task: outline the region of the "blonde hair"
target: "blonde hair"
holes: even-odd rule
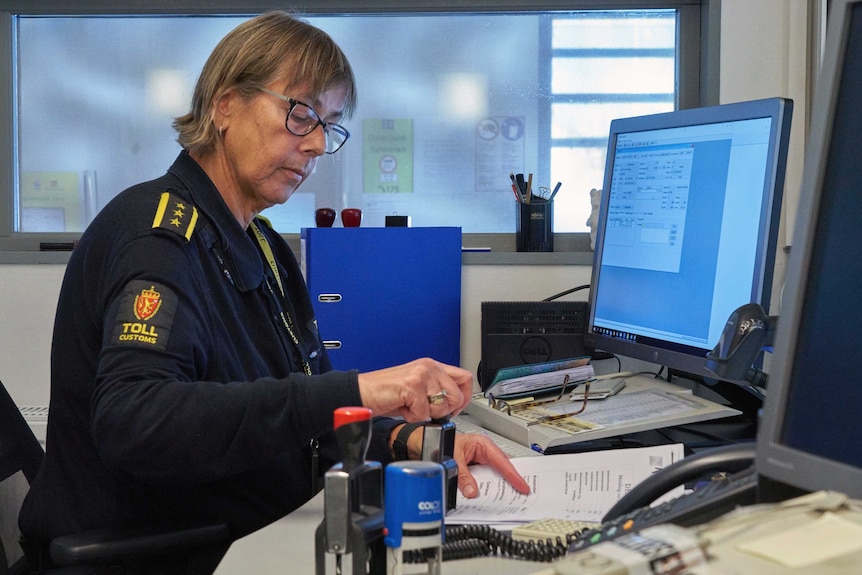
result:
[[[321,94],[334,88],[346,89],[345,117],[351,117],[356,105],[356,86],[352,69],[344,53],[327,33],[283,11],[271,11],[240,24],[220,41],[207,60],[198,79],[194,92],[190,112],[174,119],[173,126],[178,133],[177,141],[185,150],[205,156],[215,149],[218,133],[212,119],[212,111],[216,101],[231,88],[244,97],[251,97],[259,88],[281,78],[295,86],[308,83],[313,94]]]

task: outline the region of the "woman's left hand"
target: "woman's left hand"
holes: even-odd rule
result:
[[[458,466],[458,486],[461,493],[468,498],[473,498],[479,495],[477,482],[469,470],[469,464],[484,464],[489,465],[498,473],[518,492],[522,494],[530,494],[530,488],[528,484],[511,463],[508,456],[488,437],[481,434],[457,433],[455,439],[454,458]]]

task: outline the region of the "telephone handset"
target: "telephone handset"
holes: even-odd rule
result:
[[[658,524],[671,523],[682,526],[691,526],[714,518],[738,506],[755,503],[757,478],[753,468],[755,449],[755,442],[744,442],[715,448],[689,456],[659,471],[637,485],[607,512],[601,525],[595,529],[584,532],[569,546],[569,552],[579,551],[594,544],[602,542]],[[711,481],[707,486],[654,507],[648,505],[675,487],[703,476],[711,472],[728,472],[733,474],[723,479]]]
[[[710,472],[723,472],[735,473],[750,468],[754,464],[755,442],[743,442],[714,448],[691,455],[660,470],[638,484],[612,507],[603,518],[604,523],[648,505],[677,486],[696,479]]]

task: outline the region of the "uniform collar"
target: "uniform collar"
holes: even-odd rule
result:
[[[216,235],[214,248],[219,251],[234,280],[235,286],[242,291],[254,289],[261,285],[264,275],[263,262],[253,241],[237,221],[215,186],[202,168],[186,151],[182,151],[168,171],[180,179],[187,188],[196,207],[205,215]]]

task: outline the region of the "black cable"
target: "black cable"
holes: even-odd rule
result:
[[[593,360],[616,359],[618,365],[617,372],[622,372],[622,367],[620,358],[614,354],[603,350],[597,349],[593,349]],[[595,357],[601,354],[606,354],[611,357]]]
[[[566,554],[570,543],[580,535],[579,531],[568,534],[564,537],[534,541],[525,541],[515,540],[509,535],[486,525],[457,525],[445,527],[445,542],[442,547],[443,561],[497,555],[543,562],[550,562]],[[427,550],[408,550],[403,553],[404,562],[414,564],[427,562]]]
[[[591,286],[590,284],[584,284],[559,293],[551,296],[540,301],[549,302],[569,294],[585,289],[589,289]]]
[[[635,372],[631,375],[633,376],[646,375],[650,375],[654,378],[661,378],[661,369],[657,372],[648,370],[644,370],[642,371]]]

